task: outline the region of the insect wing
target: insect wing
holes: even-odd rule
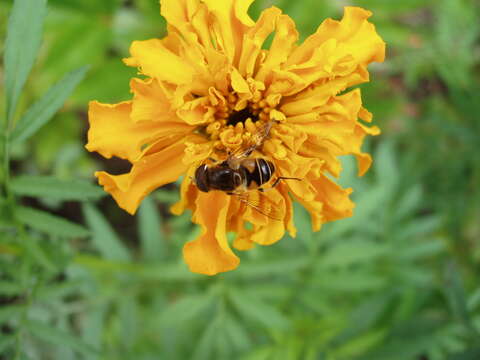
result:
[[[277,204],[276,204],[267,196],[263,192],[257,191],[253,191],[240,194],[235,194],[240,202],[245,203],[245,205],[250,207],[259,213],[271,219],[279,221],[283,220],[282,214]]]
[[[236,151],[229,155],[229,162],[240,161],[247,157],[257,148],[263,144],[264,140],[268,137],[270,130],[272,126],[272,122],[269,121],[264,124],[257,132],[253,134],[251,139],[252,145],[246,148],[240,148]]]

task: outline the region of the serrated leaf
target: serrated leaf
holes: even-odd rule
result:
[[[15,0],[12,9],[8,24],[4,58],[5,70],[5,85],[6,99],[7,119],[10,121],[14,114],[20,94],[24,86],[35,60],[39,48],[41,43],[43,24],[46,13],[46,0]]]
[[[16,317],[21,315],[26,308],[26,306],[18,305],[14,305],[6,306],[8,305],[3,305],[0,309],[0,324],[4,323],[6,321],[12,320]]]
[[[462,322],[466,329],[471,332],[474,336],[478,337],[480,334],[478,330],[473,326],[469,312],[463,284],[461,276],[455,263],[451,262],[445,269],[445,275],[446,285],[445,289],[449,304],[453,312]]]
[[[420,258],[425,257],[430,257],[441,252],[445,249],[445,244],[439,239],[435,239],[433,240],[421,243],[417,243],[413,246],[408,246],[404,248],[399,252],[397,256],[403,260],[411,260]]]
[[[30,107],[26,113],[21,118],[16,125],[14,130],[11,135],[11,139],[13,143],[19,143],[27,139],[50,120],[53,116],[63,105],[65,101],[84,77],[89,67],[83,67],[65,75],[60,81],[50,88],[44,96]]]
[[[92,233],[92,240],[95,246],[106,259],[125,261],[130,261],[130,254],[110,225],[102,214],[91,204],[84,204],[82,208],[86,222]]]
[[[229,298],[240,314],[248,318],[250,318],[260,323],[267,328],[274,328],[280,330],[284,330],[288,328],[289,324],[288,319],[273,306],[271,306],[257,299],[244,291],[241,291],[237,289],[231,289]]]
[[[42,266],[46,269],[53,272],[56,270],[55,264],[49,259],[48,252],[43,249],[38,243],[36,239],[33,238],[23,237],[22,241],[22,245],[25,250],[25,254],[30,256],[36,263]]]
[[[51,198],[65,201],[69,201],[73,200],[82,201],[101,198],[106,194],[101,188],[83,180],[61,180],[54,177],[44,176],[21,176],[12,179],[10,184],[13,192],[18,195],[25,196]]]
[[[84,227],[69,221],[61,217],[36,209],[22,206],[18,206],[15,211],[15,215],[18,221],[32,228],[44,233],[56,236],[71,238],[80,238],[89,236],[89,231]]]
[[[217,321],[210,321],[207,326],[203,333],[202,337],[200,339],[193,355],[193,360],[208,360],[214,358],[213,353],[218,331],[218,325]]]
[[[97,350],[91,346],[81,341],[80,341],[78,337],[47,325],[39,321],[33,320],[27,320],[25,323],[25,328],[38,338],[42,340],[50,343],[57,346],[67,346],[80,352],[88,356],[94,356],[98,355]]]
[[[415,209],[419,206],[422,199],[422,190],[420,185],[414,186],[404,193],[395,208],[395,219],[402,219],[408,216],[413,217],[415,214]]]
[[[24,289],[20,283],[14,282],[4,281],[0,281],[0,296],[7,296],[5,297],[15,296],[20,294],[24,292]]]
[[[249,336],[248,330],[234,317],[228,314],[227,313],[224,322],[224,330],[230,341],[230,342],[235,349],[239,351],[244,351],[252,346],[252,341]]]
[[[179,326],[184,325],[204,311],[213,304],[214,297],[209,293],[192,296],[186,296],[173,303],[166,307],[164,312],[159,316],[159,321],[162,326],[168,327],[176,325]]]
[[[422,235],[431,233],[438,229],[441,223],[441,219],[440,216],[432,215],[431,216],[421,217],[416,219],[401,227],[395,235],[399,237],[399,239],[406,239],[418,237]]]
[[[271,359],[275,349],[273,347],[267,346],[262,346],[264,347],[257,348],[248,354],[244,357],[240,358],[243,360],[269,360]]]
[[[95,348],[100,348],[102,341],[102,334],[104,333],[106,324],[106,316],[108,312],[108,306],[104,304],[99,304],[88,311],[84,315],[82,325],[82,340],[86,343]]]
[[[394,188],[398,181],[399,177],[398,172],[397,160],[395,154],[395,148],[394,144],[390,141],[385,141],[380,143],[375,154],[374,159],[375,159],[374,166],[375,172],[380,184],[389,188]]]
[[[152,197],[148,197],[143,200],[141,207],[140,205],[138,218],[139,226],[139,235],[142,247],[143,256],[146,260],[155,261],[159,261],[165,253],[165,240],[161,231],[161,223],[159,214]]]
[[[268,276],[295,272],[301,270],[307,266],[310,260],[310,256],[300,256],[295,258],[282,259],[278,260],[266,260],[262,262],[252,262],[243,267],[239,267],[232,275],[233,277],[258,278]]]
[[[480,359],[480,346],[476,348],[468,349],[462,352],[450,355],[447,359],[448,360],[476,360]]]
[[[382,329],[378,330],[373,330],[365,334],[355,338],[344,344],[338,348],[334,351],[335,355],[339,358],[351,359],[363,354],[374,347],[382,342],[385,338],[387,334],[386,329]]]
[[[350,326],[333,340],[333,343],[337,345],[344,344],[351,339],[357,337],[363,332],[371,328],[379,319],[383,315],[392,299],[392,295],[389,293],[385,293],[368,299],[362,303],[351,313],[349,322]]]
[[[369,263],[379,257],[385,256],[387,254],[391,251],[389,244],[367,241],[357,240],[348,242],[338,243],[326,252],[319,263],[319,266],[324,267],[344,267],[359,263]]]

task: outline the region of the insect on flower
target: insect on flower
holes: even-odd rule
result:
[[[282,220],[280,214],[276,214],[275,207],[270,204],[267,211],[264,207],[268,201],[268,197],[262,197],[261,194],[257,194],[263,201],[258,201],[249,200],[249,191],[256,191],[265,192],[265,185],[270,181],[275,173],[275,167],[272,162],[263,158],[254,158],[250,157],[253,151],[263,144],[268,135],[272,125],[272,121],[269,121],[255,134],[253,144],[245,149],[240,148],[236,153],[229,154],[226,160],[220,162],[216,162],[212,159],[215,163],[211,166],[203,164],[198,167],[195,172],[194,182],[200,191],[207,192],[211,190],[218,190],[226,192],[229,195],[235,195],[244,203],[262,214],[276,220]],[[277,176],[270,188],[274,188],[282,180],[302,180],[297,178]]]
[[[181,178],[180,199],[170,210],[177,215],[187,210],[192,211],[192,220],[201,227],[202,233],[183,247],[183,256],[191,271],[211,275],[236,268],[241,261],[232,249],[247,250],[258,244],[269,245],[281,239],[286,231],[295,238],[296,230],[293,220],[293,200],[298,202],[310,213],[313,231],[319,231],[323,223],[351,216],[354,204],[349,197],[352,190],[340,187],[334,181],[341,173],[340,155],[354,155],[358,160],[360,176],[368,170],[372,157],[360,149],[365,137],[379,133],[377,126],[369,126],[373,116],[363,107],[360,90],[352,87],[369,81],[368,63],[384,61],[385,45],[370,21],[371,12],[357,7],[345,7],[342,21],[328,19],[322,22],[316,31],[301,43],[293,20],[276,7],[265,9],[255,22],[247,12],[253,0],[161,0],[161,12],[168,24],[166,38],[133,42],[124,64],[137,68],[142,77],[130,80],[132,99],[116,104],[104,104],[97,101],[90,102],[88,142],[86,148],[108,158],[115,156],[128,160],[132,165],[130,172],[118,176],[101,171],[95,173],[99,182],[127,212],[134,214],[143,198],[159,187]],[[232,244],[227,240],[227,233],[237,234]],[[266,49],[265,43],[272,33],[271,45]]]

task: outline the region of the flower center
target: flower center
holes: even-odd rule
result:
[[[213,157],[219,160],[225,159],[230,153],[240,151],[256,145],[256,150],[262,151],[263,140],[259,143],[259,135],[265,132],[266,124],[271,121],[277,123],[282,121],[285,117],[281,112],[276,109],[280,101],[280,96],[268,95],[265,99],[261,91],[257,91],[252,97],[246,98],[233,92],[225,95],[217,91],[211,91],[210,96],[210,105],[213,115],[209,123],[200,127],[198,131],[209,139],[213,144],[214,152]]]
[[[235,126],[239,123],[245,123],[245,121],[249,118],[254,122],[255,122],[259,119],[258,115],[258,111],[253,111],[248,107],[247,107],[242,110],[232,112],[229,116],[226,123],[227,127],[229,125]]]

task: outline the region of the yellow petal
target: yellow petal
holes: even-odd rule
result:
[[[325,221],[332,221],[352,216],[354,204],[349,197],[352,191],[350,188],[344,189],[335,183],[326,176],[322,176],[319,178],[311,181],[317,192],[315,200],[321,202],[323,205],[323,217]],[[315,214],[312,214],[313,217]]]
[[[176,132],[175,128],[169,123],[160,126],[154,122],[148,121],[144,121],[136,123],[131,120],[132,105],[130,101],[112,105],[100,103],[92,100],[89,104],[89,117],[90,127],[88,133],[88,142],[86,146],[87,150],[92,151],[96,151],[106,158],[116,156],[133,162],[141,155],[143,146],[158,138],[164,132],[169,133]]]
[[[290,118],[289,120],[296,124],[298,129],[307,134],[309,140],[308,144],[317,144],[314,146],[327,148],[327,152],[335,156],[351,154],[355,155],[358,161],[359,167],[359,176],[363,175],[368,169],[371,163],[371,157],[361,151],[361,146],[366,135],[375,135],[379,133],[379,129],[376,127],[369,128],[358,122],[358,117],[361,116],[370,120],[371,115],[363,109],[361,101],[361,93],[358,88],[341,96],[337,96],[329,100],[327,104],[320,106],[316,110],[312,110],[315,114],[314,118],[303,117]],[[301,149],[304,154],[313,152],[314,148],[307,149],[305,144],[305,150]],[[330,162],[332,168],[336,165]]]
[[[194,221],[202,227],[202,234],[196,239],[185,244],[183,251],[184,258],[190,269],[193,272],[209,275],[214,275],[218,273],[235,269],[241,260],[232,252],[228,243],[226,233],[226,223],[230,197],[224,193],[219,191],[215,191],[207,193],[199,193],[196,202],[196,209]]]
[[[316,49],[320,48],[323,44],[329,41],[335,40],[337,45],[334,50],[343,52],[335,54],[340,58],[344,55],[351,55],[357,64],[365,65],[373,61],[382,62],[385,56],[385,44],[376,32],[374,25],[369,23],[367,19],[371,16],[371,12],[357,7],[344,7],[344,17],[340,22],[329,19],[325,20],[319,27],[316,33],[307,38],[292,54],[288,61],[290,65],[302,63],[309,60],[314,54]]]
[[[207,6],[212,15],[214,23],[212,29],[217,41],[218,46],[228,57],[231,64],[237,65],[243,41],[243,36],[245,32],[249,27],[253,26],[253,22],[246,11],[254,0],[202,0]]]
[[[285,15],[279,15],[276,25],[275,35],[267,55],[260,68],[255,78],[264,82],[268,75],[271,75],[271,70],[278,67],[286,61],[295,44],[298,39],[298,33],[296,29],[295,24],[289,16]]]
[[[194,72],[192,68],[188,63],[165,47],[161,40],[157,39],[152,39],[143,41],[135,41],[131,44],[130,51],[132,57],[123,60],[127,65],[139,67],[142,73],[161,81],[167,81],[174,84],[187,84],[192,82]]]
[[[274,31],[276,20],[281,13],[281,10],[275,7],[271,7],[263,11],[260,16],[254,27],[248,30],[244,37],[242,50],[239,61],[238,68],[240,74],[246,77],[251,77],[254,72],[257,59],[261,52],[262,46],[269,35]]]
[[[121,208],[133,215],[136,211],[142,199],[152,191],[161,186],[175,181],[187,170],[187,166],[182,162],[183,153],[185,145],[178,137],[172,144],[154,153],[144,156],[132,166],[130,173],[119,175],[112,175],[105,172],[96,172],[95,175],[105,191],[109,192],[113,197]]]

